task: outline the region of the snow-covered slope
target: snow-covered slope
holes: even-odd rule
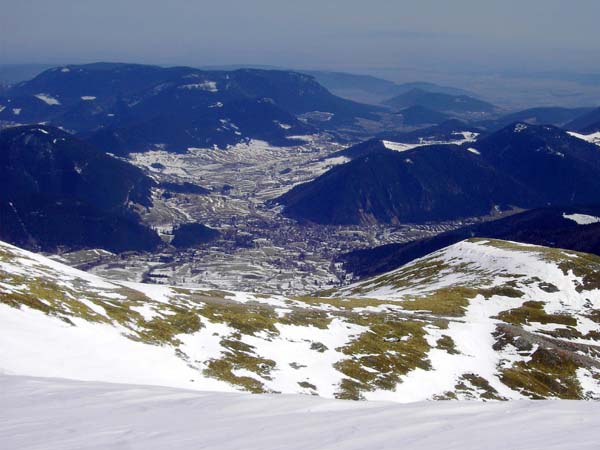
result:
[[[590,134],[582,134],[574,132],[567,132],[572,136],[581,139],[588,142],[593,143],[599,146],[600,146],[600,130],[599,132],[595,132]]]
[[[373,402],[348,402],[322,399],[306,396],[255,396],[187,391],[167,388],[0,376],[0,440],[3,448],[26,450],[140,449],[149,450],[177,449],[254,450],[310,450],[315,449],[362,450],[366,449],[461,450],[534,450],[592,450],[597,448],[600,425],[600,402],[532,401],[478,403],[470,402],[419,403],[407,405]]]
[[[471,240],[461,242],[385,275],[318,297],[287,298],[279,296],[213,291],[108,281],[6,244],[0,244],[0,371],[10,374],[183,387],[202,390],[297,393],[352,399],[371,399],[404,402],[434,399],[600,398],[600,257],[501,241]]]

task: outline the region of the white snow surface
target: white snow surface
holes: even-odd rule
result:
[[[35,95],[35,97],[49,105],[54,106],[59,105],[61,104],[59,100],[47,94],[40,93]]]
[[[412,149],[426,145],[427,144],[412,144],[400,143],[391,141],[383,140],[382,142],[385,147],[390,150],[401,152],[407,151]]]
[[[390,150],[402,152],[425,146],[434,145],[447,145],[451,144],[460,145],[469,142],[475,141],[480,134],[466,131],[452,133],[457,137],[449,141],[442,141],[431,139],[422,138],[419,143],[404,143],[385,140],[382,140],[383,145]]]
[[[567,132],[572,136],[581,139],[588,142],[593,143],[599,146],[600,146],[600,131],[586,135],[574,132]]]
[[[233,391],[234,389],[226,383],[204,377],[176,355],[172,348],[148,345],[126,338],[117,327],[104,324],[97,324],[73,318],[74,326],[35,310],[24,309],[20,311],[0,303],[0,343],[0,373],[11,374],[26,374],[34,376],[55,377],[83,380],[156,385],[206,390]]]
[[[0,376],[0,441],[4,449],[37,450],[135,449],[152,450],[176,449],[255,450],[396,450],[404,448],[414,450],[596,450],[600,439],[600,403],[575,401],[520,401],[483,403],[465,402],[429,402],[406,405],[387,403],[328,400],[307,396],[286,396],[209,393],[168,388],[9,376]]]
[[[563,218],[574,221],[579,225],[587,225],[596,223],[600,223],[600,217],[582,214],[569,214],[563,213]]]
[[[218,92],[217,83],[214,81],[204,81],[200,83],[187,84],[179,86],[179,89],[196,90],[202,90],[214,93]]]

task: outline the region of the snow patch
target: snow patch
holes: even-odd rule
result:
[[[389,150],[391,150],[401,152],[407,151],[415,148],[423,146],[428,144],[410,144],[394,142],[392,141],[382,140],[383,146]]]
[[[33,376],[58,377],[83,380],[167,386],[194,389],[216,389],[222,391],[233,391],[232,387],[223,382],[204,377],[175,354],[171,347],[149,345],[129,339],[122,334],[120,329],[111,325],[93,323],[74,318],[75,326],[66,323],[58,318],[49,316],[39,311],[23,307],[19,310],[0,303],[0,343],[0,360],[3,364],[1,370],[8,374],[25,374]],[[43,329],[43,339],[39,336]]]
[[[523,123],[519,123],[515,125],[514,130],[515,133],[520,133],[526,130],[529,127],[525,124]]]
[[[574,221],[579,225],[587,225],[591,224],[600,223],[600,217],[582,214],[569,214],[563,213],[563,218]]]
[[[594,133],[586,135],[577,133],[575,132],[568,132],[568,134],[579,139],[595,144],[599,146],[600,146],[600,131]]]
[[[41,94],[36,94],[35,97],[49,105],[54,106],[59,105],[61,104],[59,100],[47,94],[39,93]]]
[[[292,126],[288,124],[282,123],[278,121],[274,121],[279,127],[285,130],[288,130],[292,128]]]
[[[196,90],[201,90],[211,92],[213,93],[218,92],[217,83],[214,81],[204,81],[200,83],[198,83],[188,84],[179,86],[179,89]]]

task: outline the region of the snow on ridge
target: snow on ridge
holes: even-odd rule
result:
[[[407,151],[416,148],[426,145],[428,144],[422,144],[424,143],[418,144],[410,144],[394,142],[395,141],[382,140],[383,145],[389,150],[391,150],[401,152]]]
[[[454,143],[459,143],[472,142],[476,140],[479,137],[480,133],[468,131],[461,131],[459,132],[454,132],[453,135],[462,136],[463,138],[462,140],[456,141],[451,141]]]
[[[600,146],[600,131],[586,135],[574,132],[568,131],[567,133],[572,136],[574,137],[597,145]]]
[[[422,138],[419,139],[419,143],[404,143],[386,140],[381,141],[386,148],[390,150],[402,152],[425,146],[434,145],[460,145],[469,142],[475,141],[479,135],[479,133],[464,131],[454,132],[451,134],[461,138],[454,140],[444,141],[432,139]]]
[[[566,219],[571,220],[575,222],[579,225],[587,225],[591,224],[600,223],[600,217],[582,214],[569,214],[563,213],[562,217]]]
[[[35,95],[35,97],[42,101],[51,106],[56,106],[61,104],[59,100],[47,94],[41,93]]]
[[[217,83],[214,81],[208,81],[208,80],[200,83],[196,83],[181,85],[178,87],[179,89],[196,90],[202,90],[214,93],[218,92]]]
[[[565,275],[557,264],[544,260],[542,253],[545,248],[516,242],[503,241],[514,247],[522,247],[523,251],[494,245],[493,240],[481,240],[475,241],[465,240],[439,250],[409,263],[382,276],[389,278],[401,275],[410,271],[412,267],[424,261],[439,261],[445,263],[448,267],[448,273],[440,273],[438,281],[430,282],[424,286],[420,286],[418,278],[413,280],[408,286],[399,287],[389,286],[379,286],[377,276],[369,280],[357,282],[342,289],[342,293],[351,292],[356,288],[360,288],[362,293],[358,296],[393,301],[407,295],[419,295],[442,288],[466,282],[474,282],[481,277],[481,269],[486,273],[493,274],[504,271],[508,273],[519,274],[527,276],[535,276],[553,283],[562,288],[564,297],[573,299],[576,303],[581,296],[576,291],[573,276]],[[467,269],[452,270],[459,264],[466,264]],[[502,279],[495,281],[501,283]]]
[[[482,293],[469,300],[464,314],[443,328],[431,323],[423,328],[429,348],[426,357],[433,370],[411,369],[392,390],[364,391],[365,399],[404,402],[430,400],[453,390],[459,379],[466,373],[481,377],[504,399],[521,399],[521,394],[501,382],[497,372],[501,363],[514,357],[510,350],[494,350],[494,334],[500,312],[519,307],[523,302],[533,299],[544,302],[546,312],[572,315],[578,319],[576,329],[583,334],[599,328],[592,320],[580,321],[589,307],[600,309],[600,291],[582,294],[576,290],[580,279],[572,273],[565,274],[555,261],[548,261],[543,255],[547,248],[493,240],[467,240],[438,251],[383,276],[387,285],[382,287],[376,278],[348,287],[350,291],[361,288],[352,298],[384,299],[385,303],[363,306],[362,311],[391,313],[402,308],[402,296],[421,296],[447,287],[470,286],[483,289],[502,286],[513,277],[525,296],[515,298],[498,293],[485,298]],[[235,326],[226,321],[215,320],[215,316],[198,315],[202,325],[198,331],[176,335],[177,345],[148,345],[126,336],[135,329],[121,323],[93,323],[75,315],[71,317],[74,325],[24,306],[19,310],[0,303],[0,369],[11,373],[128,383],[149,384],[217,391],[232,390],[232,386],[202,375],[210,359],[219,359],[227,351],[222,342],[237,333]],[[334,366],[349,355],[341,349],[356,337],[369,331],[369,325],[353,323],[344,315],[336,316],[322,328],[306,323],[275,322],[276,333],[266,329],[253,333],[242,332],[235,340],[253,349],[258,357],[276,362],[268,376],[235,368],[232,373],[237,376],[249,376],[262,383],[267,391],[290,393],[309,393],[313,390],[322,396],[331,397],[335,394],[344,375]],[[0,262],[0,272],[24,276],[47,277],[59,286],[80,286],[83,277],[90,277],[87,286],[81,286],[81,297],[89,292],[118,301],[125,298],[116,288],[126,287],[142,293],[147,297],[133,309],[147,319],[173,314],[164,304],[186,307],[190,297],[172,287],[123,282],[97,283],[104,280],[1,242],[0,251],[5,247],[11,258]],[[227,293],[223,299],[241,304],[262,303],[271,307],[277,312],[294,307],[304,308],[300,301],[279,296],[263,298],[250,293]],[[419,279],[419,263],[439,265],[439,270],[425,282]],[[558,292],[547,292],[519,277],[534,277],[540,282],[551,283],[558,288]],[[451,354],[436,344],[444,335],[451,339],[458,353]],[[110,304],[102,301],[91,303],[84,299],[79,301],[102,316],[106,315],[101,308]],[[600,385],[590,378],[587,368],[577,376],[594,384],[589,391],[600,392]],[[335,303],[321,309],[337,315]],[[25,289],[0,283],[0,290]],[[323,351],[313,349],[314,340],[322,345]],[[39,330],[44,330],[44,339],[40,339]],[[161,368],[156,371],[148,368],[154,365]],[[564,253],[566,258],[578,257]]]
[[[112,289],[119,288],[118,285],[106,281],[102,278],[84,271],[79,270],[32,252],[25,250],[2,241],[0,241],[0,249],[7,249],[15,258],[15,264],[8,264],[0,262],[0,267],[9,273],[13,273],[18,270],[25,270],[31,275],[37,269],[51,269],[61,274],[66,279],[79,279],[87,282],[91,287],[103,289]],[[45,130],[39,129],[37,130],[47,133]]]

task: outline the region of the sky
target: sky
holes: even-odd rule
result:
[[[5,63],[43,63],[58,64],[90,62],[99,60],[199,66],[233,64],[260,64],[287,67],[362,71],[400,67],[427,70],[466,71],[564,71],[585,73],[600,72],[600,1],[596,0],[386,0],[292,0],[0,0],[0,62]]]

